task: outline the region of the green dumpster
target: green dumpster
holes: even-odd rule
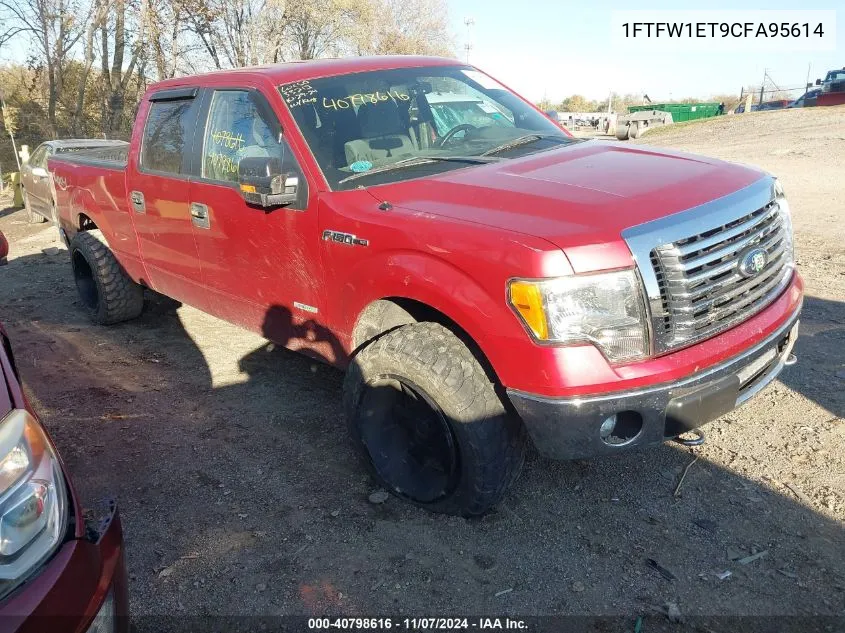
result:
[[[712,117],[718,115],[719,103],[663,103],[638,106],[628,106],[629,113],[650,110],[657,110],[671,113],[675,123]]]

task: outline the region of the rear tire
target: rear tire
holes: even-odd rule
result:
[[[70,243],[71,261],[77,288],[82,302],[93,321],[103,326],[133,319],[141,315],[144,300],[143,287],[133,281],[125,272],[109,248],[100,230],[91,230],[76,233]]]
[[[437,323],[425,322],[400,327],[382,336],[362,349],[348,369],[344,385],[344,402],[349,429],[355,446],[367,468],[379,484],[396,496],[434,512],[467,516],[481,515],[499,502],[518,475],[524,461],[526,437],[522,421],[507,412],[481,365],[466,345],[447,329]]]
[[[37,213],[33,210],[28,197],[26,190],[23,190],[23,196],[24,206],[27,213],[27,219],[29,223],[34,224],[40,224],[46,222],[46,218]]]
[[[629,139],[637,139],[641,136],[642,130],[640,122],[636,122],[631,124],[629,131]]]

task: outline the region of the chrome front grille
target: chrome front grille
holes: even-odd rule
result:
[[[773,301],[791,281],[793,267],[791,228],[788,215],[782,211],[776,198],[773,178],[765,177],[746,188],[695,208],[627,229],[622,233],[633,254],[645,287],[651,319],[652,346],[654,354],[662,354],[710,337],[747,319]],[[752,272],[740,270],[742,262],[756,249],[765,250],[767,261],[761,269]]]
[[[773,201],[765,206],[723,225],[655,248],[650,257],[660,289],[662,313],[656,337],[669,349],[700,340],[741,322],[770,303],[788,280],[789,257],[791,237],[777,202]],[[760,271],[747,278],[739,273],[740,259],[753,248],[766,251],[768,261]]]

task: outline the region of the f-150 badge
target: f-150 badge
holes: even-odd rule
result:
[[[368,246],[369,242],[365,239],[359,238],[355,235],[331,230],[324,230],[322,234],[322,239],[325,241],[331,241],[349,245]]]

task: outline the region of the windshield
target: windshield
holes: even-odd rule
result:
[[[469,66],[389,69],[314,79],[282,85],[279,89],[314,156],[333,189],[345,189],[410,179],[483,163],[492,157],[507,159],[575,142],[538,111],[483,73]]]
[[[825,80],[826,82],[830,82],[837,81],[845,79],[845,69],[838,71],[830,71],[827,76]]]

